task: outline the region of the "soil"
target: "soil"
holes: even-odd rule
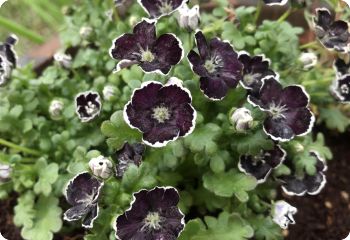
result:
[[[296,225],[290,225],[289,230],[284,232],[287,240],[342,240],[349,234],[350,230],[350,147],[349,143],[350,135],[350,131],[340,136],[330,132],[325,132],[327,145],[330,146],[334,155],[334,159],[328,162],[327,180],[327,184],[320,194],[316,196],[293,197],[283,196],[289,203],[298,208],[298,213],[295,215]],[[9,199],[0,202],[0,231],[8,240],[21,240],[20,231],[13,223],[13,207],[16,203],[16,195],[12,195]],[[76,232],[61,236],[60,234],[55,236],[55,240],[60,240],[83,239],[83,232]]]

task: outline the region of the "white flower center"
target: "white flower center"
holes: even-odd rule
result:
[[[277,104],[274,102],[272,102],[269,106],[268,112],[269,112],[273,119],[277,119],[284,118],[284,119],[286,118],[284,114],[283,114],[287,109],[287,107],[286,106],[281,104]]]
[[[342,84],[340,88],[342,94],[349,94],[349,88],[347,84]]]
[[[217,69],[218,68],[219,68],[223,66],[223,63],[221,58],[217,56],[211,58],[210,59],[205,61],[204,66],[207,70],[210,73],[214,73]]]
[[[85,105],[85,109],[88,115],[93,115],[98,112],[98,110],[97,106],[90,101],[89,100],[86,107]]]
[[[155,57],[152,52],[147,49],[148,50],[141,50],[141,61],[144,62],[152,62],[155,58]]]
[[[168,14],[173,11],[173,8],[170,2],[166,1],[162,2],[159,8],[160,12],[163,14]]]
[[[243,81],[246,85],[250,86],[251,85],[255,82],[256,82],[256,78],[257,79],[262,75],[258,73],[254,73],[256,74],[245,74],[243,77]]]
[[[165,121],[170,119],[170,113],[168,108],[164,106],[158,106],[154,108],[153,107],[153,112],[152,117],[158,121],[158,123],[164,123]]]
[[[164,219],[160,216],[158,212],[149,212],[144,220],[144,224],[142,228],[141,229],[142,231],[146,229],[147,230],[158,230],[162,228],[161,223],[163,220]]]

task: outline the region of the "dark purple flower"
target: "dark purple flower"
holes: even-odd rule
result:
[[[317,8],[316,11],[316,17],[314,18],[315,30],[316,35],[318,39],[321,43],[323,45],[328,49],[337,51],[341,52],[345,52],[349,51],[350,47],[349,43],[350,39],[350,34],[348,30],[348,23],[344,21],[340,20],[335,21],[329,10],[325,8]]]
[[[142,156],[145,150],[145,145],[140,143],[130,144],[126,142],[121,149],[116,152],[116,159],[118,162],[116,166],[116,176],[120,178],[123,177],[123,176],[125,172],[128,168],[130,164],[133,164],[137,166],[140,166],[142,160]]]
[[[145,72],[157,72],[162,74],[166,74],[170,71],[171,67],[177,64],[183,58],[183,50],[181,41],[174,35],[169,33],[161,35],[157,39],[156,32],[155,21],[152,21],[144,19],[134,27],[133,32],[124,34],[113,41],[113,44],[110,50],[110,54],[113,59],[120,60],[116,67],[115,72],[119,71],[121,69],[137,63]]]
[[[325,172],[327,170],[327,166],[324,159],[320,157],[318,153],[313,151],[309,153],[312,157],[316,158],[316,171],[315,175],[309,175],[305,173],[297,175],[291,166],[292,171],[292,175],[288,175],[280,176],[279,178],[282,182],[282,188],[285,193],[289,195],[293,195],[302,196],[306,194],[312,195],[316,195],[322,190],[326,183],[326,179]],[[289,160],[286,165],[291,165],[293,164],[288,164]]]
[[[172,187],[157,187],[151,190],[142,190],[134,194],[134,199],[129,209],[117,218],[116,223],[116,235],[117,239],[122,240],[176,240],[180,234],[184,227],[184,216],[177,206],[179,199],[179,195],[176,189]]]
[[[6,40],[4,43],[0,43],[0,86],[1,86],[7,83],[11,75],[12,69],[16,68],[17,62],[17,56],[13,48],[13,46],[17,43],[18,39],[15,35],[10,35]]]
[[[289,1],[287,0],[263,0],[265,4],[270,5],[284,5]]]
[[[103,183],[89,173],[85,172],[79,174],[72,179],[70,181],[65,191],[67,202],[73,206],[64,213],[64,219],[68,221],[75,221],[83,218],[82,226],[86,228],[92,228],[94,220],[97,218],[99,210],[98,203],[99,194],[102,187]]]
[[[199,54],[192,50],[188,53],[188,59],[194,72],[200,76],[200,88],[209,99],[216,100],[222,100],[227,94],[229,88],[235,88],[242,78],[242,65],[238,59],[238,55],[233,48],[228,42],[220,40],[219,38],[213,38],[208,43],[205,37],[201,31],[198,31],[195,35],[197,47]]]
[[[186,0],[138,0],[138,2],[142,7],[149,15],[152,18],[160,18],[160,17],[169,15],[178,9],[184,4],[188,1]]]
[[[342,77],[343,75],[350,74],[350,61],[346,62],[344,59],[340,58],[336,58],[333,65],[336,72],[336,74],[338,77]]]
[[[266,181],[267,178],[270,174],[272,170],[276,168],[281,164],[282,164],[286,156],[286,152],[278,145],[275,145],[274,149],[270,150],[262,150],[259,154],[255,156],[249,155],[244,155],[240,156],[240,159],[238,164],[238,168],[243,172],[249,175],[253,176],[257,179],[258,183],[262,183]]]
[[[267,117],[264,122],[264,130],[273,140],[282,141],[288,141],[297,136],[302,136],[310,132],[314,124],[315,118],[313,114],[308,107],[309,103],[309,97],[304,88],[298,85],[294,85],[283,88],[279,81],[272,77],[266,77],[262,86],[259,92],[256,96],[248,95],[248,101],[255,106],[257,106],[263,111],[267,112]]]
[[[346,74],[336,79],[331,87],[331,90],[337,99],[338,100],[344,103],[349,103],[350,101],[350,74]]]
[[[99,94],[96,92],[89,91],[87,92],[83,92],[78,94],[75,99],[76,108],[76,112],[82,122],[87,122],[93,119],[97,116],[99,115],[102,106]]]
[[[276,73],[269,68],[270,64],[270,60],[265,58],[265,56],[261,55],[251,57],[248,52],[242,51],[238,53],[239,55],[239,60],[243,65],[243,77],[241,81],[240,82],[242,86],[250,91],[250,93],[257,93],[260,89],[262,85],[262,79],[266,77],[266,76],[270,76],[277,77],[277,73]]]
[[[161,83],[150,81],[143,83],[140,88],[135,90],[129,102],[124,106],[124,119],[132,128],[136,128],[143,133],[143,141],[148,145],[155,147],[161,147],[166,145],[169,141],[173,141],[180,137],[184,137],[188,135],[194,130],[196,117],[196,112],[191,104],[192,100],[190,92],[179,83],[170,83],[174,79],[179,80],[175,78],[171,78],[169,83],[164,86]]]

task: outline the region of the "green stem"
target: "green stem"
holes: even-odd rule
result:
[[[315,47],[315,49],[318,45],[318,42],[317,41],[314,41],[307,43],[300,46],[299,48],[302,49],[306,49],[311,47]]]
[[[8,141],[4,139],[0,138],[0,144],[8,147],[19,151],[25,153],[36,156],[41,156],[41,153],[38,151],[21,146]]]
[[[287,19],[294,10],[292,9],[294,8],[289,8],[284,14],[280,16],[280,18],[276,21],[280,23]]]
[[[45,42],[44,38],[36,33],[8,19],[0,16],[0,26],[4,27],[5,28],[14,33],[27,38],[28,39],[36,43],[41,44]]]
[[[259,19],[262,9],[263,5],[263,1],[261,0],[259,0],[258,3],[255,14],[254,19],[254,20],[255,26],[256,24]]]

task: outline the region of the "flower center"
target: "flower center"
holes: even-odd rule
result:
[[[148,50],[141,50],[141,61],[144,62],[152,62],[155,58],[155,57],[152,52],[147,49]]]
[[[88,115],[92,115],[98,112],[98,109],[96,105],[90,101],[88,101],[87,106],[86,104],[85,109]]]
[[[214,73],[217,69],[218,68],[222,67],[223,66],[222,59],[220,57],[216,56],[217,57],[213,57],[205,61],[204,66],[209,73]]]
[[[164,106],[158,106],[154,108],[153,107],[153,112],[152,117],[158,121],[159,123],[163,123],[170,118],[170,113],[168,108]]]
[[[160,216],[158,212],[149,212],[144,220],[144,224],[141,230],[147,229],[148,230],[157,230],[161,229],[161,227],[160,223],[163,221],[161,216]]]
[[[277,104],[274,102],[270,104],[268,111],[274,120],[275,119],[286,118],[283,113],[287,110],[287,107],[285,105]]]
[[[171,3],[167,2],[169,1],[166,1],[162,2],[159,8],[159,11],[163,14],[167,14],[173,11],[173,7],[172,7]]]
[[[348,85],[344,84],[342,84],[340,88],[342,94],[349,94],[350,90],[349,92],[349,88]]]
[[[262,75],[258,73],[254,73],[256,74],[245,74],[243,77],[243,82],[248,86],[250,86],[257,81],[255,80],[257,79]]]

